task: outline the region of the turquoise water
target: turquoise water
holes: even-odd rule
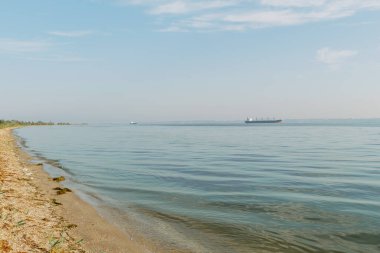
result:
[[[158,240],[160,244],[175,248],[182,248],[195,252],[365,252],[380,252],[380,121],[292,121],[274,125],[253,125],[218,123],[135,125],[100,125],[29,127],[16,130],[16,134],[24,139],[27,150],[46,162],[45,169],[55,175],[68,175],[70,186],[80,192],[81,196],[94,204],[106,215],[129,233],[136,230]]]

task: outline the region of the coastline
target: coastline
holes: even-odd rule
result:
[[[31,162],[32,157],[18,147],[11,128],[0,129],[0,228],[0,251],[5,253],[12,252],[126,252],[136,253],[145,252],[178,252],[176,251],[164,251],[159,249],[151,242],[146,240],[140,236],[131,237],[109,222],[99,214],[95,208],[81,199],[73,191],[58,196],[54,188],[62,187],[59,183],[52,180],[41,164],[35,164]]]

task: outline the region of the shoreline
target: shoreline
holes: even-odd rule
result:
[[[181,252],[179,251],[158,249],[156,245],[141,236],[136,236],[132,238],[116,226],[112,224],[99,214],[95,208],[83,200],[74,192],[68,192],[59,196],[54,188],[63,187],[60,183],[53,181],[44,169],[42,164],[34,164],[30,161],[34,158],[20,148],[13,133],[13,128],[0,129],[0,217],[0,251],[5,253],[12,252],[104,252],[156,253],[171,252]]]

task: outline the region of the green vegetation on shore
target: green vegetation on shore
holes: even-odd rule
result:
[[[37,122],[27,121],[9,120],[1,120],[0,118],[0,129],[3,128],[11,127],[28,126],[32,126],[37,125],[35,126],[42,125],[70,125],[70,123],[62,123],[64,122],[56,123],[51,122],[35,121]]]

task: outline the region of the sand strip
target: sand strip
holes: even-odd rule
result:
[[[11,129],[0,129],[0,251],[5,253],[12,252],[90,252],[98,253],[115,252],[119,253],[126,252],[135,253],[162,252],[140,239],[132,239],[116,227],[109,223],[98,214],[95,208],[83,201],[71,191],[57,196],[57,187],[64,188],[57,182],[53,181],[43,169],[42,164],[32,164],[29,156],[18,148]]]

